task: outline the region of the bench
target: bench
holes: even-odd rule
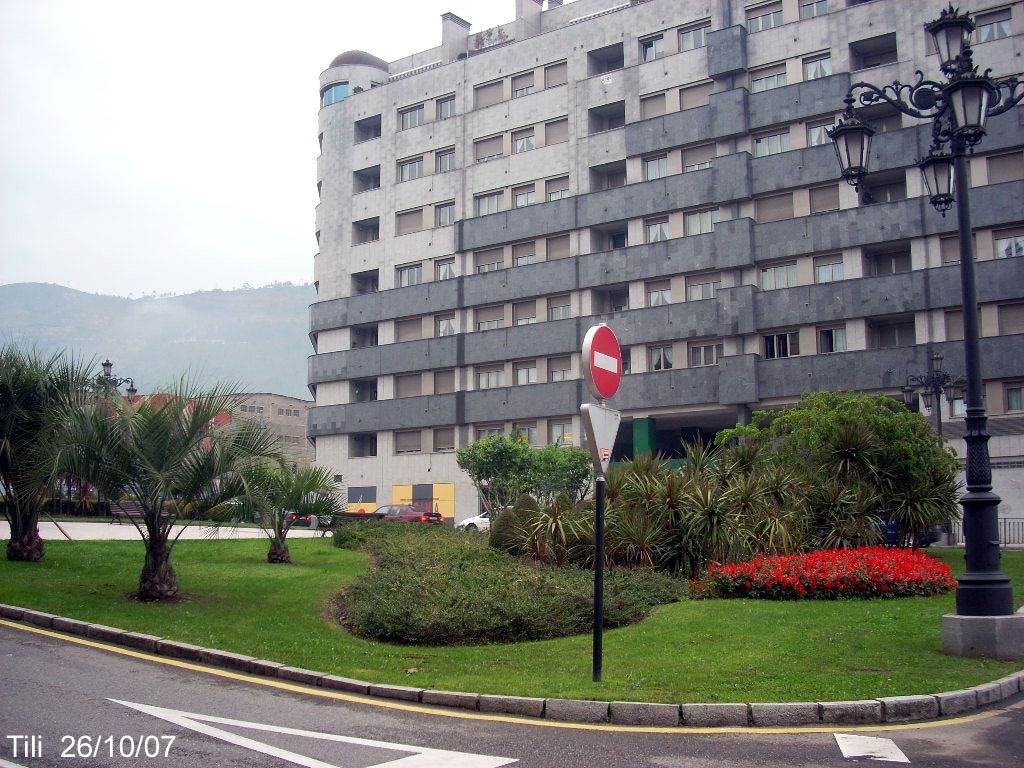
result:
[[[139,520],[143,519],[143,513],[141,505],[135,501],[111,502],[110,511],[111,517],[110,524],[116,522],[120,524],[127,520]],[[173,515],[169,511],[165,510],[161,512],[161,523],[171,519]]]

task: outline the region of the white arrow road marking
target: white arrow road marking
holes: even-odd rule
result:
[[[600,352],[595,350],[593,353],[593,363],[595,367],[614,373],[618,373],[619,368],[617,358]]]
[[[853,759],[866,758],[872,760],[893,762],[910,764],[910,761],[891,739],[835,733],[835,739],[845,759]]]
[[[475,768],[497,768],[517,762],[515,759],[442,750],[324,733],[229,719],[134,703],[112,699],[108,700],[172,723],[218,739],[308,768],[339,768],[334,765],[216,728],[202,723],[213,723],[255,730],[392,750],[414,752],[411,756],[375,765],[369,768]]]

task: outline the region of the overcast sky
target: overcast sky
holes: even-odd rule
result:
[[[440,44],[440,14],[450,11],[472,22],[474,32],[512,20],[515,0],[351,0],[279,2],[244,1],[0,0],[0,283],[53,282],[81,290],[125,296],[266,284],[275,281],[312,282],[317,141],[318,75],[343,50],[362,49],[390,61]]]

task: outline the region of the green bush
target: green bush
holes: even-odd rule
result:
[[[336,599],[339,620],[356,635],[390,642],[423,645],[450,645],[547,639],[585,633],[592,627],[593,574],[573,567],[555,568],[516,558],[488,547],[485,537],[467,535],[445,528],[417,525],[360,523],[342,527],[341,546],[364,548],[374,556],[376,567],[350,584]],[[644,618],[657,605],[678,600],[685,590],[682,582],[649,570],[614,570],[607,573],[605,585],[605,625],[610,628],[631,624]]]

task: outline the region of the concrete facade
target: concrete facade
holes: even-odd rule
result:
[[[637,1],[583,0],[567,3],[516,0],[514,21],[479,33],[452,13],[442,16],[442,45],[388,64],[361,52],[342,53],[320,77],[321,93],[348,82],[349,97],[321,107],[315,276],[319,300],[311,307],[309,381],[316,398],[308,422],[318,461],[343,475],[362,500],[385,504],[453,484],[456,519],[477,513],[475,491],[456,466],[453,450],[491,432],[524,428],[540,445],[559,437],[580,444],[579,406],[585,396],[578,351],[587,328],[602,320],[614,327],[629,359],[629,373],[613,403],[625,415],[617,455],[652,449],[677,451],[680,438],[712,433],[748,417],[751,410],[790,403],[806,390],[856,389],[898,396],[908,374],[924,371],[933,352],[945,355],[945,369],[962,374],[962,345],[955,329],[960,292],[953,215],[942,217],[927,202],[915,163],[928,150],[929,128],[905,116],[876,114],[869,201],[839,179],[835,155],[821,128],[834,123],[851,82],[914,82],[916,69],[939,76],[922,24],[943,10],[940,0]],[[992,440],[997,470],[1024,462],[1017,410],[1024,366],[1024,260],[998,251],[1024,240],[1024,110],[1017,108],[991,121],[987,137],[970,163],[982,330],[982,359],[991,424],[1005,420],[1008,438]],[[997,76],[1011,74],[1024,51],[1024,2],[987,6],[968,9],[997,32],[975,47],[975,61]],[[954,437],[959,417],[945,413]]]
[[[308,434],[309,411],[313,403],[309,401],[271,393],[247,393],[242,395],[236,412],[238,416],[252,419],[278,437],[289,459],[300,466],[307,466],[314,463],[315,455],[314,448]]]

